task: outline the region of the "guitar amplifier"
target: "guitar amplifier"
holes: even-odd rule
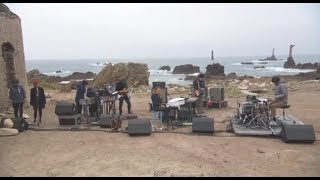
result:
[[[132,119],[134,120],[128,120],[128,132],[127,130],[128,135],[132,136],[133,135],[150,135],[151,133],[151,125],[150,120],[136,119]]]
[[[62,101],[61,102],[57,102],[56,105],[55,110],[55,114],[59,116],[60,115],[72,115],[76,114],[75,108],[75,104],[73,103]]]
[[[218,108],[218,109],[222,108],[226,108],[228,105],[227,101],[208,101],[208,103],[207,103],[209,108]]]
[[[210,100],[213,101],[223,101],[225,100],[224,93],[224,88],[222,87],[217,87],[219,88],[213,87],[215,88],[210,88],[209,97]]]
[[[190,110],[184,109],[180,109],[179,111],[178,109],[178,113],[177,117],[178,121],[190,121],[191,123],[192,119],[192,112]]]
[[[152,84],[153,88],[159,86],[157,87],[166,88],[165,85],[166,87],[166,83],[164,82],[152,82]]]
[[[214,131],[214,119],[212,118],[203,118],[199,117],[201,118],[193,118],[192,123],[192,132],[196,132],[213,133]]]
[[[167,88],[160,88],[160,98],[162,99],[162,103],[167,103],[168,102],[168,98],[167,95],[168,97]],[[151,94],[152,93],[153,94],[155,90],[153,87]]]

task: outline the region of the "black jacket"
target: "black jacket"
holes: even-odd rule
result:
[[[154,93],[154,94],[151,95],[152,103],[152,108],[157,108],[161,106],[162,102],[162,100],[159,94]]]
[[[43,108],[45,107],[46,102],[46,98],[44,93],[44,89],[41,87],[37,87],[38,88],[39,96],[39,106]],[[31,87],[30,96],[30,105],[35,106],[33,105],[37,105],[36,98],[37,92],[36,87],[33,87],[32,89]]]

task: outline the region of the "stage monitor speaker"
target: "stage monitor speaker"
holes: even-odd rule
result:
[[[154,87],[158,86],[162,88],[166,88],[165,85],[166,87],[166,83],[164,82],[152,82],[152,86]]]
[[[213,118],[201,117],[196,117],[195,119],[195,116],[192,120],[192,132],[198,132],[213,133],[214,131],[214,120]]]
[[[219,87],[217,88],[210,88],[210,93],[209,97],[210,95],[210,100],[213,101],[220,101],[218,102],[223,101],[225,100],[224,93],[224,89],[223,87]]]
[[[75,108],[75,104],[73,103],[62,101],[56,103],[55,112],[56,115],[72,115],[76,114]]]
[[[167,96],[168,92],[167,94],[167,88],[160,88],[160,96],[162,100],[162,103],[167,103],[168,101],[168,96],[167,98],[168,94]],[[155,90],[153,87],[151,94],[152,93],[153,94]]]
[[[292,125],[284,124],[280,133],[281,140],[286,143],[313,143],[315,140],[315,134],[314,129],[312,125]]]
[[[150,120],[138,119],[131,119],[133,120],[128,120],[128,130],[127,132],[130,136],[135,135],[150,135],[151,133],[151,125]]]

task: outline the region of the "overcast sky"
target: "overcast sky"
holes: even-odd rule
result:
[[[165,3],[155,4],[151,3],[129,4],[124,3],[112,4],[107,3],[103,4],[72,4],[28,3],[24,4],[16,3],[6,3],[9,9],[21,17],[25,55],[26,59],[46,59],[107,58],[159,58],[182,57],[208,57],[212,48],[215,52],[215,56],[253,56],[258,55],[271,56],[272,48],[276,48],[275,53],[287,56],[290,44],[295,44],[294,50],[295,54],[320,54],[320,4],[280,4],[276,3],[260,4],[214,4],[183,4],[179,3],[175,4]]]

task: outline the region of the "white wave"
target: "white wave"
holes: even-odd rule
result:
[[[70,74],[73,72],[71,71],[62,71],[60,72],[50,72],[44,73],[42,74],[49,75],[63,75]]]
[[[232,65],[243,65],[240,63],[232,63]]]
[[[170,72],[172,71],[160,70],[148,70],[149,73],[150,71],[150,75],[167,75],[165,76],[170,75],[174,75]]]
[[[110,63],[103,64],[105,63],[87,63],[92,66],[97,66],[102,67],[107,65],[108,64]]]
[[[266,67],[266,69],[271,70],[278,72],[282,72],[295,73],[304,73],[316,71],[317,70],[311,69],[288,69],[281,67]]]

